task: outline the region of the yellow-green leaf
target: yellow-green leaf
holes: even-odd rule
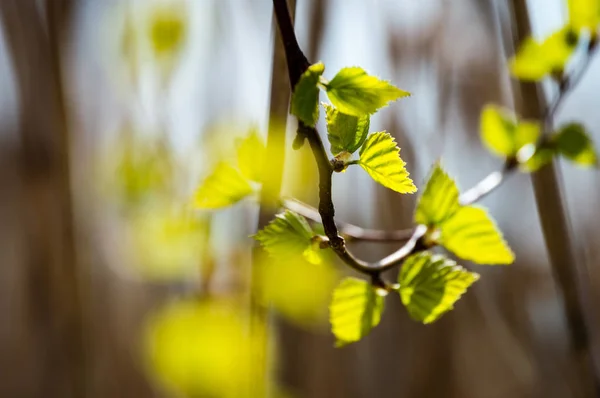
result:
[[[480,128],[483,141],[490,151],[500,156],[505,157],[515,156],[520,149],[525,145],[535,143],[539,137],[540,133],[540,128],[539,123],[528,121],[518,121],[515,115],[506,109],[493,105],[487,105],[483,110],[481,116]]]
[[[520,164],[521,170],[528,172],[534,172],[540,169],[544,166],[550,163],[557,152],[555,148],[547,147],[538,147],[534,152],[525,162]]]
[[[255,182],[261,182],[262,178],[264,163],[266,148],[264,143],[257,131],[252,131],[248,136],[238,142],[237,149],[237,154],[238,166],[243,176]]]
[[[102,178],[108,192],[125,205],[136,207],[143,201],[150,199],[154,200],[159,195],[168,195],[172,182],[176,164],[168,146],[163,143],[150,140],[144,140],[125,135],[122,141],[118,142],[117,149],[106,158],[101,166]]]
[[[358,341],[369,333],[371,329],[379,324],[384,307],[384,297],[379,294],[379,291],[366,281],[349,277],[343,280],[334,291],[332,301],[330,307],[330,320],[332,327],[332,331],[336,338],[338,347],[354,342]]]
[[[128,249],[132,252],[134,260],[130,263],[136,268],[136,272],[145,279],[164,282],[182,281],[198,273],[198,265],[202,259],[202,253],[206,250],[205,245],[207,234],[207,221],[199,218],[196,214],[190,214],[168,204],[158,201],[152,203],[145,211],[131,212],[127,220]]]
[[[272,257],[278,259],[287,259],[295,257],[303,257],[308,261],[314,264],[321,263],[321,257],[313,246],[313,236],[315,235],[305,218],[291,211],[286,211],[279,214],[264,228],[255,235],[255,238]]]
[[[326,112],[326,118],[328,134],[328,138],[331,145],[331,152],[336,155],[342,152],[347,152],[351,154],[360,148],[366,139],[369,131],[370,120],[369,115],[358,117],[341,113],[334,107],[328,104],[323,104]]]
[[[479,275],[468,271],[441,255],[434,255],[428,252],[423,252],[409,257],[403,265],[399,275],[398,280],[400,286],[398,292],[411,317],[416,320],[427,324],[435,321],[448,311],[453,309],[454,305],[472,284],[479,279]]]
[[[572,28],[579,32],[583,29],[590,29],[594,33],[600,23],[600,0],[568,0],[569,23]]]
[[[501,233],[494,222],[487,213],[485,209],[475,206],[466,206],[460,208],[453,217],[444,222],[441,226],[441,230],[440,243],[460,258],[482,264],[511,264],[514,260],[514,254],[505,242]]]
[[[559,153],[571,161],[581,166],[595,166],[599,162],[592,142],[583,125],[576,123],[570,123],[561,128],[557,134],[552,137],[552,142]]]
[[[514,154],[514,142],[513,138],[516,128],[516,124],[514,116],[508,110],[492,105],[488,105],[482,110],[480,122],[480,129],[483,142],[487,146],[489,150],[498,155],[503,156],[510,156]]]
[[[400,158],[400,149],[398,148],[394,139],[391,135],[385,132],[380,132],[370,135],[364,143],[360,150],[360,158],[359,163],[368,173],[374,180],[386,187],[400,193],[414,193],[417,189],[413,182],[409,177],[409,174],[405,167],[406,163]]]
[[[148,370],[151,376],[173,396],[190,397],[215,397],[232,398],[246,396],[249,388],[256,388],[266,375],[260,359],[264,358],[265,326],[257,320],[254,321],[252,335],[247,330],[248,319],[242,311],[228,302],[220,301],[202,301],[195,299],[171,303],[160,309],[148,319],[144,330],[143,347]]]
[[[525,146],[531,144],[536,144],[541,134],[541,128],[539,123],[535,121],[520,120],[517,125],[514,140],[516,152],[517,152]]]
[[[531,38],[526,38],[521,45],[515,56],[509,62],[509,66],[513,75],[522,80],[536,81],[541,79],[551,73],[563,71],[577,45],[577,33],[573,31],[569,25],[551,35],[544,41],[540,43]]]
[[[366,114],[372,114],[382,107],[387,106],[389,102],[397,100],[399,98],[408,96],[411,94],[399,89],[388,82],[369,75],[362,68],[356,67],[348,67],[340,70],[336,75],[326,86],[327,94],[330,100],[341,113],[360,117]]]
[[[153,50],[158,57],[171,57],[179,52],[186,35],[187,25],[187,19],[184,10],[180,7],[159,6],[154,10],[149,21],[149,33]]]
[[[287,319],[299,326],[312,328],[327,323],[328,305],[331,298],[331,293],[339,280],[338,272],[332,261],[324,261],[319,264],[310,263],[303,257],[289,257],[284,260],[271,257],[252,265],[256,270],[257,287],[262,303],[271,306]]]
[[[195,207],[203,209],[216,209],[232,205],[243,199],[247,196],[253,193],[252,185],[244,178],[238,170],[224,162],[217,164],[212,174],[207,177],[197,190],[194,197],[194,203]]]
[[[415,217],[415,222],[421,224],[432,226],[438,226],[446,220],[454,215],[459,208],[459,191],[454,181],[441,167],[438,162],[434,167],[423,193],[418,202]]]
[[[318,86],[319,80],[325,69],[324,64],[320,62],[310,66],[304,73],[294,88],[292,96],[290,112],[298,118],[302,122],[309,126],[314,126],[318,120],[319,114],[319,88]]]

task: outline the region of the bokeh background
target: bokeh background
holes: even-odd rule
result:
[[[0,397],[179,397],[154,377],[141,345],[149,316],[175,299],[206,293],[244,297],[258,212],[252,200],[215,213],[190,211],[188,200],[216,160],[230,152],[232,142],[253,128],[266,137],[272,95],[286,99],[286,93],[271,93],[274,31],[271,2],[264,0],[71,0],[4,0],[0,1],[0,335]],[[530,175],[518,174],[482,202],[493,213],[518,259],[511,267],[477,267],[482,278],[450,313],[427,327],[410,320],[399,301],[389,299],[382,323],[362,342],[336,350],[326,324],[309,326],[270,311],[267,350],[277,363],[268,377],[293,397],[557,397],[582,397],[580,355],[600,358],[598,308],[600,304],[599,223],[600,174],[560,162],[556,165],[570,229],[565,245],[572,246],[577,273],[591,345],[585,354],[573,350],[563,302],[552,271],[540,220],[548,216],[536,202]],[[562,0],[297,0],[295,21],[299,42],[311,61],[323,60],[329,77],[343,66],[358,65],[414,94],[379,112],[371,121],[371,131],[386,130],[396,137],[413,180],[421,187],[433,163],[440,158],[462,188],[468,188],[503,163],[486,152],[479,138],[479,114],[485,103],[497,103],[524,111],[528,100],[508,74],[506,58],[514,52],[517,11],[527,4],[534,37],[543,37],[561,25],[566,17]],[[410,229],[416,196],[401,196],[376,185],[359,169],[335,177],[334,192],[337,219],[374,229]],[[581,120],[600,143],[600,60],[596,59],[557,117],[559,121]],[[164,56],[146,27],[157,9],[184,9],[185,21],[180,48]],[[316,204],[315,170],[310,157],[302,152],[288,155],[284,193]],[[194,213],[193,223],[175,243],[152,234],[161,217],[183,211]],[[141,212],[137,193],[157,178],[170,199],[145,201]],[[395,249],[393,245],[357,243],[352,247],[364,258],[378,258]],[[145,156],[151,151],[154,161],[128,173],[123,158]],[[328,281],[312,278],[307,291],[322,291]],[[295,121],[288,120],[289,144]],[[543,92],[552,96],[554,87],[546,85]],[[254,396],[247,391],[232,396]]]

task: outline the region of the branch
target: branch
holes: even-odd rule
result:
[[[426,242],[424,238],[427,232],[427,226],[417,225],[407,242],[395,252],[376,262],[366,262],[356,257],[346,249],[345,239],[341,236],[335,221],[335,210],[331,192],[333,168],[330,162],[317,129],[298,121],[298,135],[306,139],[309,143],[319,170],[319,203],[318,212],[331,248],[341,260],[357,271],[373,277],[373,281],[380,281],[379,277],[381,273],[401,264],[408,256],[432,247],[434,243]],[[278,26],[284,41],[292,91],[309,64],[298,45],[286,5],[284,0],[273,0]],[[461,204],[466,205],[471,204],[481,199],[500,186],[505,179],[517,170],[518,164],[515,159],[507,159],[502,170],[493,172],[473,187],[461,195],[460,200]],[[551,122],[564,96],[582,79],[579,74],[570,84],[562,84],[557,98],[545,113]],[[585,73],[590,56],[588,55],[580,74]],[[546,136],[551,130],[545,128],[544,132]],[[315,214],[311,212],[311,219],[317,218]],[[343,234],[343,223],[339,226]]]
[[[412,229],[386,231],[386,230],[367,229],[349,223],[341,222],[337,222],[338,227],[345,240],[369,241],[383,243],[389,242],[408,241],[413,233]],[[315,208],[296,199],[290,198],[283,200],[282,207],[292,211],[316,223],[322,223],[319,211]]]

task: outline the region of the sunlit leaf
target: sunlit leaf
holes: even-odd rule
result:
[[[380,295],[378,290],[369,283],[363,280],[348,277],[341,282],[334,291],[332,301],[330,307],[330,320],[332,327],[332,331],[336,338],[337,342],[337,346],[341,346],[358,341],[369,333],[371,329],[379,324],[384,307],[384,297]]]
[[[247,319],[233,306],[228,302],[188,300],[170,304],[151,316],[145,327],[144,341],[143,347],[148,369],[153,377],[163,386],[178,396],[193,397],[205,396],[231,398],[248,395],[248,389],[262,380],[260,359],[264,354],[264,326],[255,321],[252,335],[248,334]]]
[[[169,148],[166,144],[149,138],[143,139],[124,133],[122,138],[114,145],[116,149],[104,156],[98,164],[98,171],[103,191],[121,204],[127,207],[134,207],[150,200],[154,200],[158,196],[168,195],[173,183],[175,163]]]
[[[178,53],[183,43],[187,29],[187,19],[185,11],[180,7],[167,6],[166,5],[155,8],[152,13],[149,22],[149,33],[153,50],[158,57],[171,57]]]
[[[535,143],[539,137],[540,133],[540,127],[538,123],[527,121],[517,121],[515,115],[510,112],[506,109],[498,107],[494,105],[488,105],[483,110],[481,116],[481,124],[480,128],[483,141],[490,151],[500,156],[505,157],[515,156],[520,149],[525,145]]]
[[[475,206],[466,206],[460,208],[453,217],[444,222],[441,226],[441,230],[440,243],[460,258],[482,264],[511,264],[514,260],[514,255],[504,240],[501,233],[493,221],[487,213],[485,209]]]
[[[452,309],[454,305],[472,284],[479,279],[479,275],[468,271],[459,266],[455,262],[440,255],[434,255],[428,252],[423,252],[407,258],[401,269],[398,279],[399,285],[399,293],[402,301],[412,318],[426,324],[433,322],[440,318],[443,314]]]
[[[203,245],[206,240],[207,226],[206,221],[186,212],[179,211],[171,205],[162,205],[157,203],[141,211],[133,213],[127,221],[128,232],[131,239],[130,247],[134,256],[136,269],[140,276],[151,280],[166,281],[182,280],[197,273],[199,264],[202,258],[202,252],[206,249]]]
[[[319,91],[318,82],[325,69],[324,64],[320,62],[310,66],[306,72],[302,75],[299,81],[294,88],[291,103],[291,113],[308,126],[314,126],[318,120],[319,114]]]
[[[581,166],[595,166],[598,162],[597,156],[592,142],[583,125],[576,123],[571,123],[561,128],[557,134],[552,137],[552,142],[559,153],[571,161]]]
[[[252,131],[249,135],[238,142],[237,149],[238,166],[243,176],[255,182],[260,182],[262,178],[266,148],[264,143],[257,131]]]
[[[569,24],[574,29],[579,32],[583,29],[590,29],[594,32],[600,23],[600,0],[568,0]]]
[[[279,214],[264,228],[255,235],[255,238],[272,257],[283,260],[295,257],[304,257],[307,261],[317,264],[322,261],[321,257],[313,247],[313,236],[315,235],[305,218],[291,211],[286,211]]]
[[[380,132],[370,135],[364,143],[360,150],[360,158],[359,163],[369,174],[373,179],[388,188],[400,193],[414,193],[417,189],[413,182],[409,177],[409,174],[405,167],[406,163],[400,158],[400,149],[398,148],[394,139],[391,135],[385,132]]]
[[[510,60],[509,64],[511,71],[514,76],[523,80],[537,81],[551,73],[563,71],[570,57],[574,51],[577,45],[577,34],[573,31],[571,27],[567,26],[549,36],[544,42],[540,43],[531,38],[526,38],[521,45],[515,56]]]
[[[541,128],[539,122],[524,120],[520,120],[517,125],[514,140],[516,152],[517,152],[525,146],[531,144],[536,144],[541,134]]]
[[[212,174],[208,176],[196,191],[194,199],[194,204],[197,208],[206,209],[216,209],[232,205],[243,199],[247,196],[253,193],[253,189],[249,182],[243,177],[239,171],[228,164],[224,162],[219,162],[216,166]]]
[[[323,104],[326,112],[326,118],[328,134],[328,138],[331,145],[331,152],[336,155],[342,152],[347,152],[351,154],[360,148],[366,139],[369,131],[370,120],[369,115],[358,117],[341,113],[334,107],[328,104]]]
[[[459,191],[453,179],[443,170],[439,164],[436,164],[421,197],[418,202],[415,217],[415,222],[421,224],[432,226],[438,226],[456,213],[459,208]]]
[[[535,151],[530,158],[520,165],[521,169],[528,172],[534,172],[540,169],[544,166],[550,163],[557,152],[555,148],[547,147],[538,147]]]
[[[369,75],[362,68],[356,67],[348,67],[340,70],[332,80],[326,85],[327,95],[335,107],[341,112],[348,115],[361,116],[374,113],[379,109],[385,106],[390,102],[410,95],[410,93],[399,89],[388,82]]]
[[[316,326],[320,326],[327,321],[327,309],[331,294],[338,280],[338,273],[330,261],[324,261],[318,264],[311,263],[299,256],[288,256],[284,259],[280,258],[266,258],[257,265],[256,277],[259,283],[260,295],[263,302],[270,305],[288,320],[299,326],[312,329]],[[324,255],[320,252],[319,257]]]

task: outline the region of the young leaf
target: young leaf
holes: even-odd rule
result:
[[[243,310],[234,306],[232,301],[187,299],[167,304],[150,316],[145,324],[141,341],[145,363],[158,383],[179,397],[246,397],[249,389],[256,390],[258,381],[266,378],[266,372],[255,365],[262,357],[265,344],[265,324],[256,318],[253,324],[253,333],[249,334],[246,327],[248,319]]]
[[[377,290],[367,282],[359,279],[348,277],[343,280],[334,291],[332,301],[330,307],[330,320],[332,327],[332,331],[336,338],[338,347],[354,342],[358,341],[369,333],[371,329],[379,324],[384,307],[384,297],[378,294]]]
[[[569,25],[579,33],[582,29],[590,29],[593,33],[600,23],[600,0],[568,0]]]
[[[506,157],[514,155],[514,145],[513,138],[516,128],[516,124],[514,116],[510,114],[507,110],[493,105],[487,105],[481,113],[480,128],[482,139],[490,151],[500,156]]]
[[[534,121],[520,120],[517,125],[514,140],[515,154],[521,149],[525,146],[531,144],[535,144],[538,140],[541,134],[541,130],[539,122]]]
[[[370,135],[364,143],[360,150],[360,158],[359,163],[369,174],[373,179],[388,188],[400,193],[414,193],[417,189],[413,182],[409,177],[409,173],[405,168],[405,162],[400,158],[399,154],[400,150],[397,146],[393,137],[385,132],[380,132]]]
[[[310,66],[306,72],[301,76],[299,81],[294,88],[291,101],[291,113],[308,126],[315,126],[319,116],[319,105],[318,107],[319,91],[318,82],[325,69],[324,64],[320,62]]]
[[[333,261],[327,258],[320,264],[311,264],[301,257],[291,257],[284,260],[272,258],[263,258],[252,266],[255,271],[257,296],[264,305],[271,306],[288,320],[302,327],[308,327],[321,326],[328,318],[328,306],[331,299],[331,293],[339,281],[339,275]]]
[[[566,26],[548,37],[544,42],[540,43],[531,38],[525,39],[514,57],[510,60],[509,64],[512,74],[519,79],[524,80],[536,81],[541,79],[550,73],[563,71],[571,55],[576,48],[578,39],[577,34],[570,26]]]
[[[472,206],[466,206],[460,208],[453,217],[444,222],[441,226],[441,235],[440,240],[442,245],[460,258],[482,264],[511,264],[514,260],[514,255],[504,240],[502,235],[491,218],[483,208]]]
[[[319,264],[321,261],[321,257],[317,251],[313,248],[312,240],[314,233],[305,218],[291,211],[286,211],[283,213],[276,215],[276,218],[260,231],[254,237],[273,258],[280,259],[286,259],[292,257],[303,257],[308,261],[314,264]]]
[[[234,204],[253,193],[253,188],[237,169],[224,162],[217,164],[212,174],[208,176],[201,186],[197,190],[194,197],[194,203],[195,207],[203,209],[215,209],[225,207]]]
[[[397,100],[399,98],[408,96],[411,94],[399,89],[386,81],[380,80],[376,77],[368,75],[362,68],[356,67],[348,67],[340,70],[337,74],[326,86],[327,94],[332,103],[342,113],[359,117],[368,114],[372,114],[382,107],[387,106],[389,102]]]
[[[440,255],[433,255],[427,251],[410,257],[405,261],[398,278],[399,286],[399,292],[402,302],[407,308],[411,317],[416,320],[427,324],[435,321],[448,311],[452,309],[454,305],[472,284],[479,279],[479,275],[468,271],[459,266],[455,262]]]
[[[575,163],[582,166],[592,166],[597,165],[598,161],[593,144],[583,125],[576,123],[571,123],[561,128],[557,134],[551,138],[558,152],[565,157]]]
[[[460,207],[459,202],[459,191],[454,181],[441,167],[439,163],[435,165],[424,191],[418,202],[415,215],[415,222],[421,224],[432,226],[441,224],[456,213]]]
[[[540,128],[538,123],[527,121],[517,121],[515,116],[507,110],[493,105],[488,105],[483,110],[481,116],[480,128],[483,141],[490,151],[500,156],[505,157],[515,156],[520,149],[525,145],[535,143],[540,135]]]
[[[155,8],[149,21],[149,32],[152,48],[157,57],[173,57],[178,53],[184,41],[187,31],[188,20],[184,8],[163,6]]]
[[[341,113],[334,107],[328,104],[323,104],[326,112],[326,117],[328,136],[329,141],[331,145],[331,151],[334,156],[344,151],[351,154],[358,150],[367,138],[370,122],[369,115],[358,117]]]
[[[544,166],[551,162],[553,158],[557,153],[555,148],[545,147],[541,147],[536,149],[532,156],[520,165],[521,169],[527,172],[534,172],[540,169]]]
[[[237,149],[237,154],[238,166],[243,176],[255,182],[261,182],[263,170],[266,148],[264,143],[256,131],[252,131],[249,135],[238,142]]]

